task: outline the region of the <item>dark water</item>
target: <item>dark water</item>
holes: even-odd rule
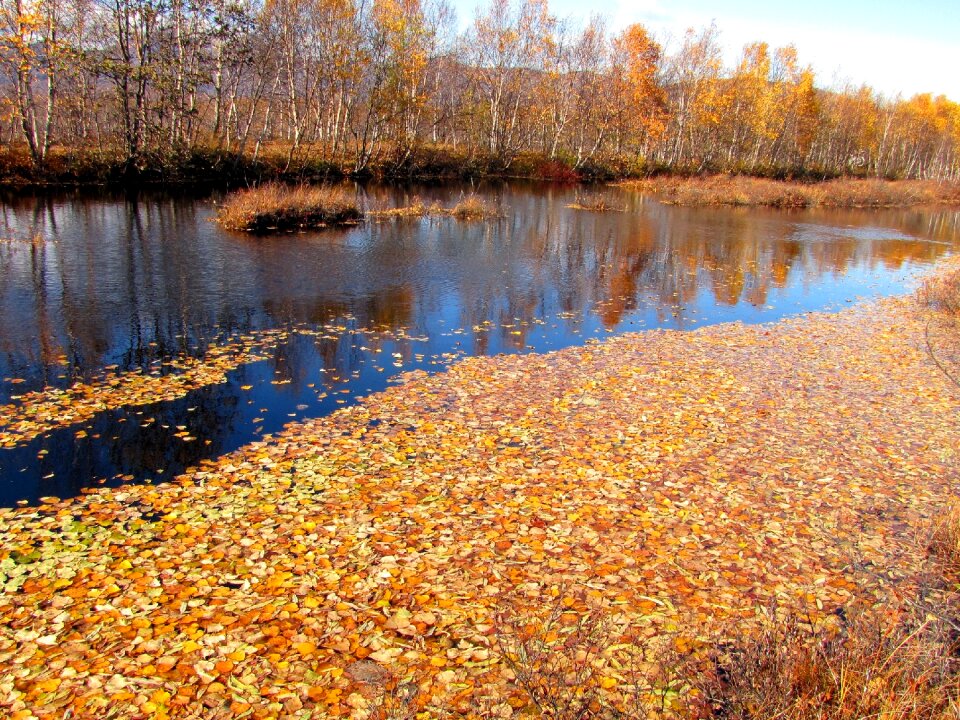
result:
[[[231,370],[226,383],[207,385],[178,400],[103,411],[91,419],[0,450],[0,505],[52,495],[66,498],[96,484],[163,480],[204,459],[223,454],[299,418],[323,415],[387,386],[392,376],[414,369],[436,370],[462,355],[553,350],[626,331],[663,327],[687,329],[724,321],[765,322],[811,310],[838,309],[859,298],[903,292],[917,272],[960,246],[960,213],[953,211],[800,211],[674,208],[626,191],[603,190],[627,211],[597,214],[568,209],[575,188],[515,184],[477,188],[479,194],[502,208],[502,218],[470,224],[449,218],[378,221],[347,230],[257,238],[224,232],[211,222],[216,197],[7,197],[0,209],[0,402],[11,403],[27,391],[101,379],[140,368],[150,372],[172,357],[202,354],[209,346],[242,335],[283,327],[290,332],[264,359]],[[414,194],[452,206],[470,187],[416,189],[366,188],[358,191],[369,207],[407,204]],[[196,441],[178,440],[184,428]]]

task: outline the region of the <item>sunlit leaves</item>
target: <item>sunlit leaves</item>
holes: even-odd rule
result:
[[[634,646],[666,637],[679,652],[696,652],[702,636],[732,620],[746,633],[769,602],[809,609],[812,621],[829,622],[855,595],[883,593],[891,560],[904,565],[899,535],[935,511],[957,480],[957,395],[921,348],[925,316],[908,301],[896,300],[831,316],[810,316],[767,327],[724,325],[691,333],[651,332],[551,354],[468,359],[437,375],[411,374],[406,383],[325,418],[298,424],[217,461],[207,461],[172,484],[105,490],[27,510],[0,512],[0,705],[11,714],[138,717],[341,716],[399,703],[415,712],[471,714],[479,705],[504,718],[535,712],[501,654],[546,645],[575,650],[563,656],[612,702],[632,685],[622,663],[576,630],[581,617],[601,611]],[[506,610],[513,619],[514,644],[499,642]],[[557,608],[553,625],[541,623],[545,608]]]
[[[212,348],[201,358],[184,357],[165,363],[162,369],[151,372],[133,372],[107,376],[93,383],[76,383],[65,389],[50,388],[15,396],[15,403],[0,407],[0,446],[9,447],[25,442],[53,429],[87,421],[105,409],[150,404],[179,397],[196,388],[225,381],[227,372],[242,364],[265,358],[264,350],[276,344],[279,332],[269,331],[256,338],[231,342]],[[181,438],[191,437],[181,429]]]

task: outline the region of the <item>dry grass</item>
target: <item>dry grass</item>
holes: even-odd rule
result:
[[[928,720],[954,718],[960,683],[955,624],[960,619],[954,601],[872,610],[843,623],[837,630],[813,629],[801,619],[771,620],[759,634],[747,640],[716,648],[712,653],[712,669],[693,680],[698,691],[692,695],[691,714],[699,717],[763,720],[844,720],[858,718],[882,718],[892,720]]]
[[[623,212],[625,208],[611,203],[607,197],[599,193],[583,195],[578,194],[574,202],[567,205],[568,208],[578,210],[593,212]]]
[[[938,272],[926,280],[921,287],[918,294],[921,302],[934,311],[928,320],[925,331],[927,351],[931,359],[940,371],[956,385],[960,388],[960,262],[954,261],[946,270]]]
[[[954,505],[933,527],[928,545],[930,552],[941,566],[945,579],[955,582],[960,578],[960,506]]]
[[[397,208],[370,211],[367,216],[379,218],[415,218],[443,216],[451,216],[464,221],[487,219],[500,216],[498,209],[493,205],[472,194],[462,199],[457,205],[446,209],[436,202],[427,207],[420,198],[415,198],[411,205]]]
[[[875,179],[840,179],[817,183],[802,183],[741,176],[718,175],[704,178],[684,178],[668,177],[623,183],[629,187],[633,187],[657,194],[665,203],[694,206],[711,205],[760,206],[791,208],[816,207],[870,208],[900,207],[943,204],[960,205],[960,185],[930,181],[891,181]]]
[[[960,262],[954,262],[945,271],[937,273],[925,281],[920,291],[922,301],[932,308],[955,318],[960,318]]]
[[[266,232],[315,228],[354,223],[362,217],[354,199],[345,191],[338,188],[307,186],[290,187],[277,183],[268,183],[257,187],[235,193],[228,197],[218,212],[217,220],[224,228],[249,232]]]
[[[689,714],[697,717],[763,720],[853,720],[863,718],[886,720],[944,720],[960,718],[960,603],[956,583],[960,562],[960,511],[953,509],[932,529],[926,545],[933,562],[929,568],[916,571],[908,598],[897,605],[881,605],[838,617],[833,626],[815,625],[799,617],[778,618],[774,608],[760,632],[752,637],[717,646],[711,651],[709,670],[694,678]]]
[[[498,217],[500,214],[497,208],[473,194],[461,199],[459,203],[445,212],[459,220],[477,220]]]
[[[441,209],[437,204],[427,207],[420,198],[415,198],[412,204],[408,206],[378,210],[374,210],[367,213],[368,217],[383,218],[420,218],[432,215],[438,214]]]

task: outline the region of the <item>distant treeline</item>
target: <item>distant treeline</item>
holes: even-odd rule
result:
[[[960,106],[944,97],[885,98],[866,86],[818,89],[812,69],[801,65],[793,46],[772,50],[762,41],[745,46],[736,67],[724,67],[716,27],[691,30],[664,51],[639,24],[614,33],[598,15],[584,28],[555,18],[545,0],[489,0],[461,35],[447,0],[0,0],[0,140],[0,176],[24,168],[82,175],[84,166],[139,174],[164,165],[212,169],[225,158],[248,167],[267,161],[280,172],[294,168],[346,173],[431,174],[477,171],[555,176],[721,171],[800,177],[859,175],[960,180]]]

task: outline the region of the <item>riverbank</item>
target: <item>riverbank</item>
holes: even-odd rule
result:
[[[398,157],[388,154],[357,169],[353,157],[331,158],[321,151],[305,147],[295,153],[285,144],[267,144],[257,153],[228,151],[214,148],[200,148],[177,153],[146,155],[133,162],[113,152],[91,152],[83,149],[55,148],[42,165],[35,165],[26,153],[10,148],[0,150],[0,187],[14,188],[95,186],[99,185],[133,187],[172,187],[204,185],[234,187],[273,181],[296,183],[344,180],[429,181],[451,181],[475,179],[531,179],[562,182],[609,180],[635,175],[644,169],[625,159],[577,167],[568,161],[550,158],[539,153],[523,153],[509,159],[477,151],[467,152],[443,146],[425,147]]]
[[[572,163],[534,153],[524,153],[508,162],[501,158],[440,147],[424,148],[400,160],[385,158],[355,172],[345,157],[338,162],[313,156],[309,151],[291,157],[288,147],[268,146],[258,156],[208,149],[160,157],[147,157],[132,165],[112,155],[57,149],[42,168],[34,166],[25,155],[9,149],[0,152],[0,188],[19,189],[88,187],[159,188],[217,187],[222,188],[246,188],[254,185],[284,183],[296,186],[340,181],[441,182],[520,179],[566,183],[607,183],[647,193],[668,204],[695,206],[718,205],[791,208],[823,207],[840,208],[893,208],[923,206],[960,207],[960,184],[934,181],[881,179],[863,177],[779,179],[741,175],[693,175],[648,166],[627,157],[579,167]]]
[[[836,208],[885,208],[940,205],[960,206],[960,184],[931,181],[911,180],[894,181],[872,178],[842,178],[816,182],[787,181],[736,175],[722,175],[687,177],[665,175],[644,179],[623,181],[618,185],[651,193],[665,203],[690,206],[725,205],[752,207],[761,206],[787,208],[825,207]]]
[[[556,610],[560,629],[595,610],[605,617],[607,637],[625,639],[645,668],[664,645],[691,654],[759,628],[772,605],[822,626],[838,625],[853,607],[896,602],[908,593],[926,552],[912,537],[940,517],[957,485],[959,391],[928,351],[952,340],[927,306],[912,295],[861,305],[837,314],[812,314],[767,326],[721,325],[690,332],[651,331],[548,354],[467,358],[440,374],[411,373],[403,384],[328,417],[288,426],[284,432],[196,469],[168,485],[99,490],[75,500],[1,512],[0,704],[13,717],[256,717],[316,715],[369,717],[382,697],[395,712],[504,717],[535,710],[517,672],[505,659],[504,647]],[[612,653],[598,653],[599,684],[611,704],[622,703],[635,686]],[[661,697],[684,688],[659,685]]]

